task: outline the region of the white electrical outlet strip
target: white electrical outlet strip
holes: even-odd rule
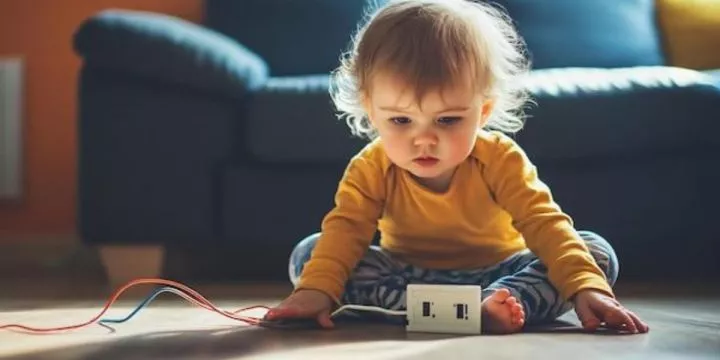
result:
[[[406,330],[410,332],[421,332],[467,334],[481,334],[481,307],[482,299],[480,286],[474,285],[446,285],[408,284],[406,294],[407,308],[406,315],[407,321]]]

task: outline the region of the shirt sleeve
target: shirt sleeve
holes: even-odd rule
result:
[[[345,284],[356,265],[366,252],[377,229],[377,224],[383,208],[385,192],[384,185],[384,174],[381,163],[377,159],[377,151],[371,151],[367,154],[361,154],[353,158],[343,174],[335,196],[335,205],[323,219],[320,236],[310,259],[306,264],[301,275],[296,291],[300,289],[314,289],[326,293],[339,304]]]
[[[537,170],[520,146],[507,136],[500,134],[499,139],[494,145],[493,156],[485,170],[487,179],[498,204],[511,214],[515,228],[523,235],[529,249],[546,265],[550,282],[559,290],[562,297],[567,300],[583,289],[595,289],[614,297],[612,290],[603,272],[596,264],[585,243],[574,228],[572,220],[555,202],[547,185],[539,179]]]

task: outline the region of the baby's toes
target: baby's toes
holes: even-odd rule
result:
[[[511,316],[513,323],[519,324],[523,322],[524,320],[525,315],[522,306],[519,304],[514,304],[511,308]]]

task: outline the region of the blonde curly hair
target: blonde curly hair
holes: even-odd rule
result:
[[[512,133],[519,131],[524,125],[523,107],[530,99],[521,84],[530,67],[524,51],[524,45],[504,11],[486,4],[467,0],[390,0],[386,5],[367,15],[367,20],[353,37],[350,50],[342,55],[340,66],[331,73],[330,94],[335,106],[340,113],[339,118],[345,120],[354,135],[371,139],[377,136],[368,119],[363,103],[369,96],[369,86],[373,76],[380,71],[387,71],[398,76],[414,89],[417,102],[429,91],[443,89],[460,83],[470,75],[477,92],[494,101],[494,107],[485,127],[491,129]]]

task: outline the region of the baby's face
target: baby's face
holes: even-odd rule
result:
[[[373,78],[368,100],[365,105],[371,122],[379,134],[386,152],[390,159],[397,165],[407,170],[422,182],[433,187],[446,188],[457,165],[464,161],[471,152],[475,142],[477,128],[482,126],[490,111],[490,103],[483,100],[470,86],[446,89],[442,94],[438,91],[428,92],[418,105],[413,91],[408,91],[399,81],[393,81],[392,77],[379,75]]]

